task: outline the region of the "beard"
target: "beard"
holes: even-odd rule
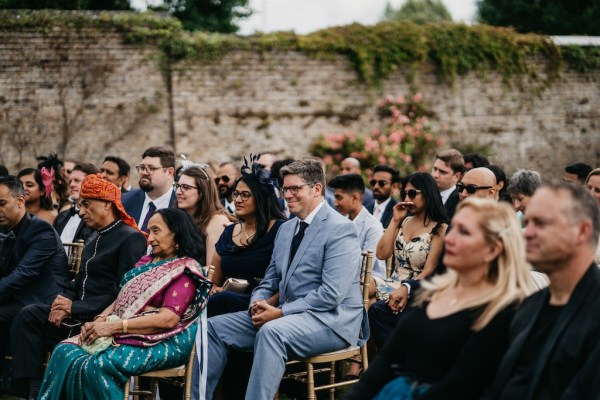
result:
[[[153,190],[154,188],[151,181],[147,179],[140,179],[140,181],[138,182],[140,189],[144,191],[145,192],[149,192]]]
[[[234,189],[233,184],[232,186],[228,186],[225,190],[221,191],[222,188],[225,188],[225,186],[220,186],[219,189],[219,197],[222,198],[226,198],[226,199],[230,198],[231,194],[233,193]]]

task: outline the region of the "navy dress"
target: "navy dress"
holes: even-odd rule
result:
[[[221,258],[221,268],[224,279],[232,278],[245,279],[251,284],[246,292],[240,294],[226,291],[215,294],[209,298],[207,313],[208,317],[249,309],[249,304],[251,292],[261,281],[270,263],[274,245],[274,241],[279,228],[285,220],[277,220],[266,234],[248,247],[239,247],[235,245],[232,235],[235,225],[230,225],[226,227],[215,246],[217,252]]]

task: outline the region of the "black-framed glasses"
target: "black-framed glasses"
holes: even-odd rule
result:
[[[158,167],[147,165],[140,164],[142,165],[138,165],[135,167],[137,172],[140,173],[145,173],[149,175],[151,175],[155,172],[160,169],[165,169],[165,167]]]
[[[195,186],[194,186],[186,184],[181,184],[177,183],[173,185],[173,186],[175,190],[181,189],[181,191],[185,193],[191,189],[199,189]]]
[[[492,188],[492,186],[480,186],[472,184],[466,185],[465,185],[461,183],[457,183],[456,186],[459,193],[462,193],[465,189],[469,195],[473,195],[474,194],[479,190],[488,189]]]
[[[247,201],[251,196],[252,198],[252,193],[248,191],[244,191],[240,192],[236,190],[237,191],[232,192],[232,197],[235,201],[239,196],[243,201]]]
[[[225,183],[227,183],[231,180],[229,176],[225,175],[224,175],[220,177],[219,176],[215,177],[215,183],[218,185],[221,180]]]
[[[379,180],[373,179],[369,181],[369,184],[373,187],[375,187],[377,185],[380,187],[384,187],[390,182],[383,180]]]
[[[296,195],[302,187],[307,186],[312,186],[311,184],[307,183],[304,184],[295,186],[284,187],[286,186],[280,188],[280,192],[282,196],[285,196],[289,191],[292,195]]]
[[[406,198],[407,195],[409,198],[409,199],[413,200],[416,198],[417,194],[423,192],[420,190],[414,189],[411,189],[407,190],[402,190],[400,194],[402,200]]]

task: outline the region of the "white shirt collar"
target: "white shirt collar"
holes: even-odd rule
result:
[[[456,188],[456,186],[455,185],[450,188],[443,191],[440,191],[440,196],[441,194],[443,204],[445,204],[451,194]]]
[[[315,216],[323,206],[325,203],[325,201],[323,199],[308,216],[303,220],[300,220],[308,224],[311,224]]]

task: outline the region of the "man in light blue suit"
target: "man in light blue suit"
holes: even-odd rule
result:
[[[329,182],[329,187],[333,188],[334,192],[334,204],[336,208],[342,215],[346,215],[354,224],[358,237],[359,244],[362,251],[373,250],[375,255],[377,245],[384,232],[384,229],[380,221],[371,214],[363,204],[363,194],[365,189],[365,185],[361,176],[357,174],[348,174],[335,177]],[[372,274],[386,279],[386,264],[385,260],[375,259]],[[361,264],[359,259],[358,263],[359,269]]]
[[[323,199],[325,184],[322,164],[314,159],[295,162],[281,169],[284,181],[281,191],[291,210],[298,217],[283,224],[276,237],[271,263],[261,284],[253,291],[249,310],[210,318],[208,324],[208,360],[207,399],[211,397],[227,361],[229,350],[254,351],[254,361],[245,399],[273,399],[285,370],[285,364],[288,359],[306,357],[325,352],[333,351],[357,344],[361,331],[368,335],[367,320],[363,318],[359,268],[351,268],[360,256],[360,248],[355,230],[351,222],[332,209]]]

